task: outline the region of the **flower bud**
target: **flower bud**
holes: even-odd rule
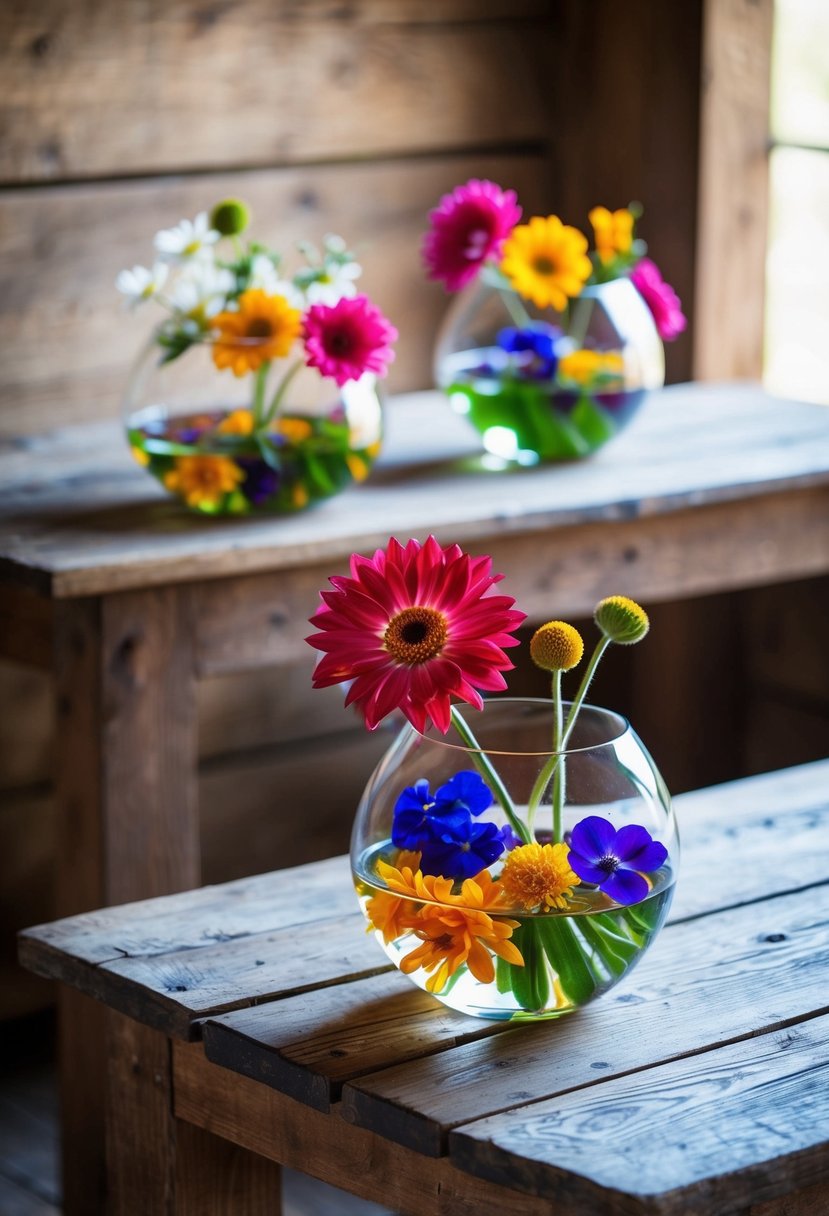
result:
[[[249,208],[245,203],[237,199],[226,199],[215,205],[210,215],[210,227],[224,236],[238,235],[249,226],[251,215]]]
[[[611,641],[618,644],[633,644],[643,639],[649,630],[649,620],[647,614],[635,601],[623,596],[610,596],[600,601],[595,610],[594,615],[595,622],[604,635]]]
[[[533,661],[539,668],[549,671],[566,671],[576,666],[582,658],[584,647],[583,639],[577,630],[565,621],[552,621],[539,628],[533,636],[530,643],[530,655]]]

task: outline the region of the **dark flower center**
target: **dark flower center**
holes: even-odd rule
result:
[[[621,864],[619,859],[612,855],[606,855],[596,862],[597,867],[605,873],[609,875],[614,874]]]
[[[548,256],[540,255],[534,259],[533,268],[539,275],[546,276],[552,275],[555,271],[555,267],[552,261]]]
[[[402,610],[390,621],[385,631],[383,641],[387,651],[399,663],[412,666],[427,662],[440,653],[448,637],[448,628],[446,619],[440,611],[427,607],[413,607]]]
[[[259,317],[251,320],[247,327],[247,336],[251,338],[267,338],[272,336],[272,327],[270,322],[267,318]]]

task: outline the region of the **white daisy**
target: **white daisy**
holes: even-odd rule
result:
[[[179,312],[189,315],[197,312],[205,318],[212,317],[225,308],[227,295],[235,288],[235,277],[231,271],[216,266],[212,260],[204,259],[197,259],[187,264],[170,291],[170,300],[174,309]]]
[[[132,269],[124,269],[120,271],[116,279],[116,288],[127,297],[127,302],[132,309],[136,308],[139,304],[156,296],[163,287],[168,275],[168,268],[165,264],[158,262],[150,269],[136,264]]]
[[[279,273],[271,258],[263,254],[257,254],[252,258],[250,275],[247,284],[248,289],[261,289],[271,296],[279,295],[285,298],[292,307],[301,309],[304,305],[304,299],[302,293],[291,281],[280,278]]]
[[[182,219],[176,227],[159,231],[155,237],[155,247],[162,259],[171,262],[186,262],[208,251],[213,252],[209,248],[220,239],[220,233],[210,228],[207,212],[200,212],[193,221]]]

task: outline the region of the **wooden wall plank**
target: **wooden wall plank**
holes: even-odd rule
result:
[[[545,44],[548,34],[543,3],[485,5],[480,17],[469,3],[396,6],[391,0],[353,0],[348,4],[297,5],[289,0],[239,0],[229,5],[205,5],[192,0],[122,4],[100,0],[68,5],[58,0],[36,0],[9,13],[0,70],[4,83],[0,122],[7,130],[0,161],[0,180],[19,182],[301,162],[477,147],[546,139]]]
[[[550,8],[553,32],[550,82],[553,135],[551,154],[557,204],[565,221],[589,232],[588,213],[593,206],[624,207],[636,199],[646,208],[639,229],[667,280],[674,285],[690,318],[694,313],[695,236],[699,122],[698,104],[701,44],[702,0],[686,0],[679,4],[661,4],[646,0],[630,0],[622,6],[614,0],[561,0]],[[666,347],[667,383],[691,379],[691,332]]]
[[[773,0],[705,0],[702,93],[696,305],[693,331],[694,375],[700,379],[760,377],[762,370],[765,263],[767,241],[770,65]]]
[[[296,239],[320,239],[328,231],[339,231],[357,251],[365,271],[361,285],[402,332],[388,386],[390,391],[431,386],[433,337],[450,301],[439,286],[426,281],[418,254],[428,211],[445,191],[476,173],[515,186],[529,210],[540,207],[546,170],[540,155],[450,157],[345,166],[263,171],[0,192],[0,343],[6,353],[0,373],[0,434],[28,433],[96,417],[117,417],[128,370],[162,311],[132,315],[121,309],[114,282],[120,268],[151,260],[154,231],[195,214],[230,193],[247,199],[254,211],[253,235],[291,254]]]

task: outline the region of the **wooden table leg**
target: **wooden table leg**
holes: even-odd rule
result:
[[[187,591],[167,587],[55,604],[55,654],[57,717],[56,780],[59,811],[57,906],[60,916],[195,887],[201,879],[198,822],[195,674]],[[90,1216],[104,1209],[104,1016],[81,996],[67,991],[61,998],[60,1062],[64,1169],[65,1216]]]

